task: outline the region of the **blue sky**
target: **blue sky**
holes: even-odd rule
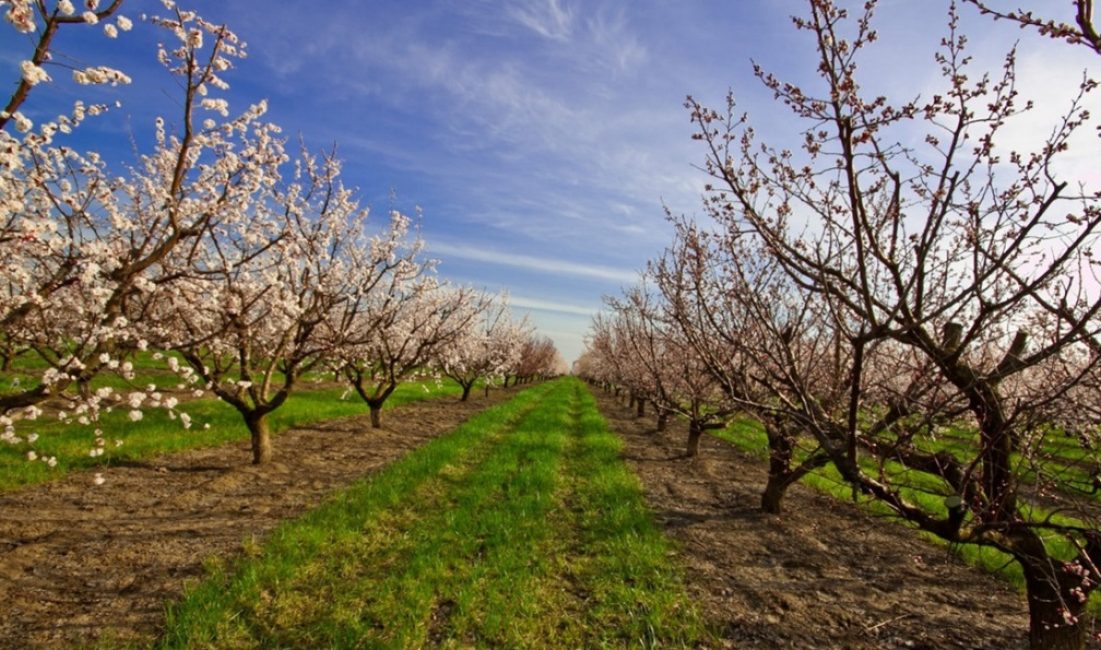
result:
[[[808,38],[791,29],[789,15],[805,9],[802,0],[478,0],[265,2],[204,0],[179,3],[212,21],[228,23],[249,45],[250,56],[229,75],[231,111],[263,97],[269,99],[269,118],[316,148],[336,145],[345,163],[345,179],[381,215],[390,207],[392,192],[401,210],[423,209],[421,229],[444,277],[494,290],[508,288],[517,312],[527,312],[570,361],[581,352],[584,333],[604,294],[616,294],[670,239],[662,204],[679,213],[697,214],[704,178],[694,167],[704,157],[681,103],[689,93],[717,106],[730,88],[763,131],[789,137],[782,113],[751,75],[751,59],[795,82],[813,78]],[[155,114],[172,122],[174,83],[155,65],[153,30],[140,27],[110,42],[95,29],[60,34],[59,51],[86,65],[113,64],[133,76],[132,87],[104,92],[124,107],[89,125],[83,135],[117,162],[132,161],[131,139],[147,143]],[[932,89],[936,76],[931,51],[944,32],[946,2],[938,0],[885,0],[880,11],[880,40],[866,66],[870,85],[901,99]],[[993,63],[1015,39],[1022,39],[1021,70],[1041,96],[1057,80],[1073,79],[1094,60],[1086,53],[981,19],[968,6],[962,9],[979,60]],[[18,79],[18,61],[29,56],[30,44],[7,29],[0,44],[0,61],[8,79]],[[123,11],[132,18],[164,10],[155,0],[127,0]],[[71,103],[75,90],[60,82],[45,92]],[[1070,3],[1036,3],[1058,12]]]

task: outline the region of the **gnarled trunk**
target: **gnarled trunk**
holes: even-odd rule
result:
[[[1075,563],[1068,564],[1051,557],[1042,540],[1033,529],[1016,530],[1011,536],[1015,549],[1014,556],[1023,568],[1030,617],[1029,642],[1031,650],[1083,650],[1086,646],[1087,635],[1086,622],[1086,604],[1098,576],[1092,569],[1101,558],[1101,540],[1089,537],[1086,547]]]
[[[467,401],[472,388],[473,382],[468,383],[462,383],[462,393],[460,401],[464,402]]]
[[[666,430],[668,421],[668,412],[660,407],[656,407],[657,411],[656,432],[663,432]]]
[[[782,501],[787,489],[796,479],[791,479],[791,463],[794,451],[794,445],[792,439],[772,426],[766,426],[766,431],[769,447],[769,470],[767,483],[761,498],[761,507],[764,512],[772,514],[780,514],[782,510]]]
[[[256,414],[255,412],[245,415],[245,421],[250,433],[251,446],[253,457],[253,464],[263,464],[269,462],[274,454],[266,414]]]
[[[1050,575],[1046,575],[1026,567],[1024,571],[1029,608],[1029,647],[1033,650],[1084,650],[1086,641],[1086,632],[1082,617],[1086,606],[1054,581]]]
[[[770,452],[768,480],[761,496],[761,511],[771,514],[782,514],[783,500],[789,488],[813,470],[823,466],[829,461],[829,455],[820,450],[810,455],[795,467],[791,466],[794,455],[794,444],[790,437],[780,434],[776,435],[777,440],[773,441],[773,434],[769,433]]]
[[[698,421],[692,420],[689,424],[689,429],[686,450],[686,455],[693,458],[698,456],[700,439],[704,430]]]
[[[637,400],[637,404],[636,417],[640,418],[645,416],[645,400],[640,397]]]

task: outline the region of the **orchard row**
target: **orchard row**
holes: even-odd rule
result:
[[[155,350],[189,392],[212,393],[238,410],[251,433],[254,463],[273,456],[267,419],[300,385],[303,374],[324,371],[340,376],[366,401],[376,427],[383,402],[407,374],[428,371],[452,376],[468,394],[475,381],[500,384],[508,375],[522,379],[556,372],[561,364],[552,343],[509,314],[508,299],[439,281],[408,216],[395,211],[379,224],[341,180],[341,164],[332,154],[289,151],[277,125],[266,121],[263,102],[232,116],[222,95],[228,86],[224,78],[246,47],[232,31],[164,1],[165,14],[144,20],[165,39],[157,58],[178,83],[180,112],[157,122],[152,149],[124,174],[113,173],[98,152],[82,152],[65,143],[73,131],[109,108],[77,101],[69,112],[37,125],[24,112],[43,84],[63,84],[50,75],[66,68],[51,64],[56,41],[77,30],[102,30],[106,38],[117,38],[135,24],[120,13],[122,2],[51,3],[17,0],[0,3],[9,25],[35,42],[0,118],[0,342],[7,366],[14,357],[30,358],[43,372],[0,393],[0,425],[8,442],[33,441],[35,420],[46,411],[95,431],[95,450],[104,444],[98,417],[107,408],[127,408],[135,421],[145,408],[179,408],[179,399],[154,385],[124,393],[94,381],[104,372],[132,378],[135,352]],[[72,71],[74,85],[130,83],[124,71],[97,66]]]
[[[1027,590],[1032,648],[1083,648],[1091,626],[1087,602],[1101,581],[1101,532],[1096,494],[1101,483],[1101,284],[1098,274],[1101,215],[1096,169],[1081,173],[1066,159],[1073,146],[1098,150],[1087,105],[1097,84],[1087,76],[1058,100],[1065,111],[1055,122],[1027,129],[1034,139],[1025,147],[1013,125],[1034,118],[1034,106],[1018,98],[1014,50],[993,75],[973,69],[955,5],[949,11],[947,32],[934,58],[941,72],[940,88],[920,99],[898,101],[864,93],[858,65],[877,40],[871,2],[855,17],[832,0],[812,0],[794,25],[815,43],[817,80],[802,88],[757,68],[759,81],[788,111],[784,127],[797,138],[765,143],[731,97],[721,111],[687,100],[710,182],[704,197],[705,223],[670,215],[675,240],[648,268],[641,283],[613,299],[592,325],[587,352],[575,369],[590,380],[628,393],[641,413],[652,404],[660,430],[671,414],[689,420],[688,454],[696,454],[700,435],[748,413],[767,432],[769,477],[762,491],[762,509],[779,513],[785,490],[807,473],[826,466],[863,498],[877,502],[911,525],[955,545],[977,545],[1002,550],[1020,567]],[[1053,37],[1101,50],[1087,2],[1078,2],[1078,25],[1057,25],[1025,13],[1002,16]]]

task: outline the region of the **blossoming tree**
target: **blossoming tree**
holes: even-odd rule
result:
[[[314,157],[304,153],[296,165],[295,177],[283,188],[276,173],[283,157],[280,145],[266,129],[258,129],[249,150],[271,152],[276,167],[254,177],[262,193],[238,207],[235,218],[220,222],[213,235],[169,260],[183,278],[172,285],[176,291],[163,293],[153,307],[163,347],[178,351],[209,390],[239,411],[251,434],[253,463],[266,463],[272,456],[268,416],[287,401],[305,373],[333,357],[341,344],[341,320],[362,304],[361,292],[374,286],[390,268],[389,251],[405,234],[404,222],[394,220],[382,235],[370,233],[366,210],[339,181],[339,162],[332,156]]]
[[[484,309],[484,299],[471,288],[441,284],[434,274],[434,262],[418,258],[422,246],[419,240],[402,251],[400,260],[366,300],[364,309],[348,322],[345,343],[338,351],[335,363],[352,387],[368,406],[373,427],[381,427],[381,408],[403,378],[418,370],[428,370],[438,362],[438,355],[469,332]]]
[[[842,346],[849,407],[833,425],[802,405],[792,414],[848,440],[846,445],[824,445],[841,474],[861,492],[872,496],[920,528],[954,543],[990,546],[1009,554],[1022,569],[1028,592],[1031,646],[1038,648],[1079,648],[1084,645],[1086,599],[1101,581],[1101,532],[1089,509],[1072,505],[1079,486],[1052,461],[1052,435],[1095,447],[1099,423],[1080,402],[1098,397],[1078,388],[1098,373],[1101,300],[1096,284],[1098,231],[1101,225],[1098,191],[1060,179],[1059,158],[1090,118],[1083,101],[1097,86],[1087,78],[1067,96],[1065,116],[1029,151],[1004,146],[1005,126],[1031,109],[1015,87],[1015,51],[1008,54],[1000,76],[972,75],[953,7],[947,35],[935,59],[943,74],[944,89],[925,100],[898,104],[862,93],[856,68],[860,56],[878,37],[871,25],[875,1],[851,24],[846,10],[829,0],[809,0],[809,11],[795,25],[810,34],[817,48],[819,88],[807,89],[779,80],[758,67],[758,77],[802,126],[800,152],[760,143],[746,116],[735,113],[733,103],[722,113],[688,102],[708,154],[706,169],[715,181],[709,195],[710,211],[728,233],[752,232],[797,287],[825,305]],[[908,488],[920,476],[944,502],[936,507],[924,506]],[[1053,491],[1076,516],[1066,519],[1045,508]],[[935,451],[950,422],[955,427],[953,453]],[[857,449],[867,450],[874,470],[860,460]]]
[[[502,382],[506,371],[518,362],[523,342],[531,335],[531,328],[525,318],[515,322],[511,316],[507,294],[503,294],[492,300],[487,300],[478,319],[463,333],[438,353],[438,362],[443,373],[458,383],[462,389],[461,401],[466,401],[474,384],[479,380],[485,381],[485,391],[488,396],[491,384]]]
[[[141,305],[177,279],[162,264],[174,250],[193,245],[222,218],[228,207],[252,191],[245,170],[253,162],[233,151],[235,136],[258,124],[263,107],[256,107],[229,121],[225,101],[213,95],[228,86],[222,76],[244,52],[234,32],[165,2],[170,14],[149,20],[177,43],[158,52],[161,62],[180,82],[180,133],[170,135],[160,119],[154,148],[128,176],[112,175],[98,152],[80,152],[63,141],[88,118],[104,113],[108,107],[75,101],[72,110],[35,126],[22,110],[44,85],[57,83],[48,72],[58,33],[95,25],[110,39],[132,28],[131,21],[118,13],[121,1],[101,7],[95,0],[86,1],[80,16],[68,0],[53,4],[15,0],[0,4],[0,10],[16,30],[33,35],[35,50],[21,65],[22,76],[0,116],[0,329],[7,350],[27,350],[48,366],[40,378],[0,397],[9,439],[19,418],[32,418],[42,400],[54,398],[71,400],[70,411],[82,420],[95,419],[102,404],[118,400],[109,389],[87,390],[88,381],[105,368],[129,375],[128,353],[144,347],[148,338]],[[129,84],[127,74],[100,65],[73,70],[75,84]],[[76,383],[79,394],[67,390]]]

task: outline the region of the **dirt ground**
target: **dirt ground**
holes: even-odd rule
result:
[[[767,466],[719,440],[705,435],[697,460],[684,458],[685,427],[671,424],[667,432],[656,435],[652,418],[635,419],[625,406],[596,390],[599,405],[612,428],[626,440],[625,456],[644,484],[648,502],[662,525],[679,544],[691,594],[721,634],[723,648],[971,648],[1007,649],[1027,647],[1027,605],[1024,597],[1007,584],[961,564],[943,548],[930,544],[900,525],[879,520],[855,507],[796,484],[788,493],[783,516],[766,515],[759,510],[759,497],[767,476]]]
[[[56,647],[91,644],[99,640],[146,642],[154,638],[162,621],[165,602],[179,596],[186,582],[203,576],[203,560],[212,556],[230,557],[241,552],[245,540],[260,539],[282,521],[318,504],[331,491],[354,481],[457,425],[477,411],[514,394],[513,389],[494,391],[488,399],[477,393],[466,404],[450,398],[408,404],[383,414],[383,429],[371,430],[367,417],[339,420],[289,431],[275,437],[276,462],[252,467],[247,442],[192,451],[102,470],[106,483],[96,488],[91,472],[73,473],[59,481],[0,496],[0,648]]]

